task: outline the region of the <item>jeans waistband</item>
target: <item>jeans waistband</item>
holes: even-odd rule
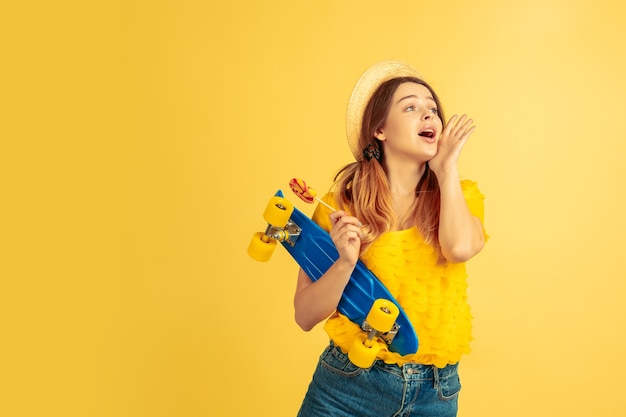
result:
[[[383,361],[377,360],[373,366],[383,371],[391,373],[406,379],[418,379],[422,380],[427,379],[432,379],[437,380],[447,378],[456,374],[458,369],[458,364],[452,364],[442,368],[438,368],[434,365],[430,365],[414,363],[408,363],[401,365],[384,363]]]
[[[458,374],[458,363],[454,364],[450,364],[443,368],[438,368],[434,365],[415,363],[406,363],[402,365],[394,364],[388,364],[381,360],[376,360],[372,366],[380,370],[390,373],[402,378],[407,379],[419,380],[430,379],[437,380],[446,378]],[[329,348],[336,350],[336,354],[345,356],[345,362],[349,361],[347,355],[343,354],[340,348],[331,341]]]

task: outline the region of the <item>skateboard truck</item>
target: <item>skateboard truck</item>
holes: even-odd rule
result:
[[[389,345],[399,330],[396,320],[400,312],[399,307],[389,300],[383,299],[376,299],[373,304],[362,326],[365,333],[357,335],[353,342],[352,346],[348,352],[348,356],[351,362],[355,365],[362,368],[369,368],[374,362],[381,347],[378,339]]]
[[[399,331],[400,327],[397,323],[394,323],[392,327],[388,332],[382,333],[378,333],[378,337],[380,337],[385,343],[389,345],[392,343]],[[372,333],[373,334],[376,330],[365,320],[361,326],[362,330],[368,334]]]
[[[268,224],[265,232],[258,232],[254,234],[248,249],[248,254],[254,259],[258,261],[264,262],[269,260],[274,249],[278,242],[294,247],[302,233],[302,227],[298,226],[291,218],[294,211],[294,207],[292,203],[285,199],[280,192],[271,198],[267,206],[263,215]]]
[[[265,232],[265,235],[280,242],[285,242],[293,247],[296,243],[300,235],[302,230],[297,224],[290,220],[289,220],[284,227],[279,227],[269,224]]]

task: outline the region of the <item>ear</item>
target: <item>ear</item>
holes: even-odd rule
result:
[[[374,137],[379,140],[381,141],[385,141],[386,139],[386,137],[384,132],[381,127],[374,132]]]

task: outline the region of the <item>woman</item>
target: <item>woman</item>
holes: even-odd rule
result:
[[[460,357],[468,352],[471,335],[471,315],[466,299],[466,276],[464,263],[482,250],[486,237],[482,225],[483,197],[473,182],[460,180],[457,165],[461,150],[475,129],[471,118],[453,116],[446,125],[438,96],[413,68],[400,62],[386,61],[370,67],[357,82],[349,102],[347,124],[348,142],[356,160],[339,171],[333,192],[323,198],[340,209],[331,213],[320,204],[313,216],[314,220],[329,232],[340,257],[318,281],[313,281],[300,269],[294,302],[296,322],[307,331],[329,316],[325,328],[332,341],[323,353],[298,416],[386,416],[399,415],[456,416],[460,384],[456,368]],[[391,352],[383,346],[373,366],[363,370],[349,362],[346,353],[361,329],[335,310],[359,257],[387,287],[404,309],[418,333],[420,345],[417,353],[404,356]]]

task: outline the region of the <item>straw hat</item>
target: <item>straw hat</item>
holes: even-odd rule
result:
[[[357,82],[353,90],[348,104],[346,118],[347,139],[350,148],[356,160],[363,160],[362,149],[359,149],[359,139],[362,122],[363,113],[372,95],[381,84],[386,81],[395,78],[408,76],[422,79],[418,72],[412,67],[400,61],[387,60],[378,63],[366,70]]]

